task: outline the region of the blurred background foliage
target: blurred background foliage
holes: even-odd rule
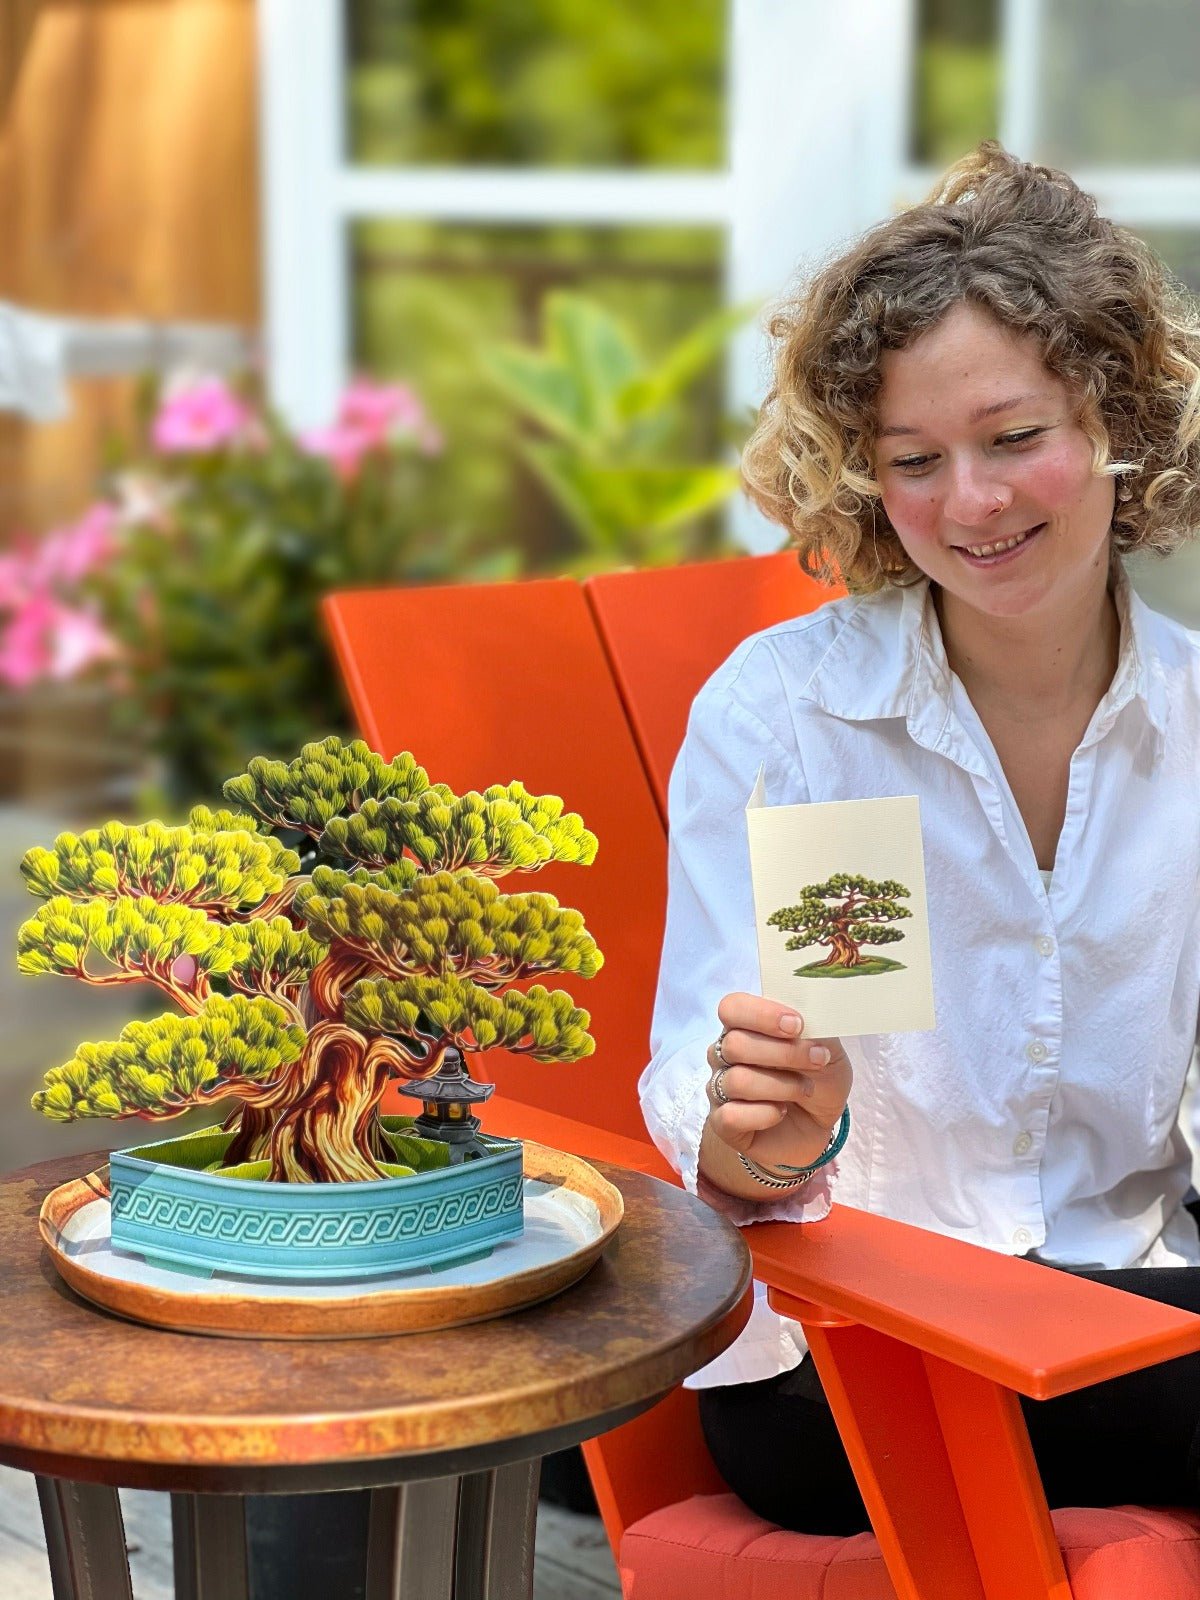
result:
[[[591,298],[558,290],[543,302],[543,346],[535,351],[520,343],[485,347],[484,368],[502,395],[548,438],[523,441],[523,456],[576,531],[584,553],[572,570],[589,571],[616,564],[656,565],[704,553],[709,541],[679,536],[707,512],[725,502],[738,484],[737,468],[731,464],[681,459],[676,455],[683,413],[680,402],[697,377],[711,367],[745,314],[734,307],[704,318],[659,359],[650,361],[630,327]]]
[[[363,163],[564,167],[661,165],[683,168],[720,168],[725,161],[724,89],[727,21],[725,0],[604,0],[526,0],[518,6],[492,0],[350,0],[347,11],[349,56],[348,143],[353,159]]]
[[[488,581],[515,575],[519,558],[497,530],[474,524],[463,515],[442,455],[442,438],[412,390],[359,383],[331,427],[296,437],[267,407],[246,404],[246,423],[228,436],[188,441],[168,452],[155,448],[153,418],[169,416],[172,402],[147,389],[144,426],[132,453],[127,442],[115,453],[110,480],[121,502],[109,551],[86,576],[85,586],[119,651],[98,668],[113,689],[113,731],[153,760],[141,789],[141,807],[178,813],[192,800],[219,796],[221,782],[255,754],[287,755],[318,733],[351,730],[352,721],[337,672],[323,643],[320,598],[333,590],[411,582]],[[366,428],[352,416],[354,393],[368,414]]]
[[[937,166],[947,165],[982,139],[997,136],[999,124],[1000,65],[999,52],[1000,0],[918,0],[910,155],[914,161]]]
[[[507,343],[538,344],[543,334],[542,307],[547,296],[563,289],[586,297],[618,321],[650,361],[660,357],[721,308],[722,244],[717,229],[652,227],[498,226],[388,220],[359,222],[351,235],[354,353],[359,368],[383,374],[402,374],[420,390],[432,414],[446,420],[447,447],[453,463],[457,513],[477,527],[501,529],[532,569],[578,564],[581,551],[577,524],[544,488],[518,445],[539,429],[487,375],[486,351]],[[719,351],[694,380],[684,404],[671,408],[661,446],[671,457],[701,462],[727,455],[729,431],[723,411],[723,370]],[[717,517],[679,530],[678,557],[715,551],[721,535]]]
[[[726,156],[725,89],[728,20],[726,0],[702,0],[683,8],[667,0],[613,0],[600,11],[587,0],[533,0],[517,7],[485,0],[348,0],[346,141],[351,159],[366,165],[720,169]],[[716,227],[490,225],[388,220],[358,223],[352,234],[352,321],[356,364],[370,371],[402,373],[420,389],[433,413],[450,419],[460,510],[479,526],[501,527],[533,568],[637,561],[645,553],[638,543],[601,547],[536,468],[527,444],[546,427],[502,387],[484,380],[480,355],[497,344],[540,340],[543,300],[561,289],[592,298],[653,361],[722,307],[723,238]],[[713,358],[682,405],[661,413],[663,457],[700,463],[729,459],[732,429],[722,413],[723,365]],[[659,560],[716,553],[722,533],[710,503],[656,545]]]

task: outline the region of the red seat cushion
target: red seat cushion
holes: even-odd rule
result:
[[[697,1496],[650,1514],[628,1527],[619,1551],[624,1600],[871,1600],[896,1600],[875,1539],[870,1533],[846,1537],[803,1535],[785,1531],[753,1514],[733,1495]],[[1126,1506],[1106,1509],[1070,1508],[1052,1512],[1075,1600],[1195,1600],[1200,1593],[1200,1512]]]

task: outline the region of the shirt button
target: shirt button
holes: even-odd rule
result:
[[[1027,1131],[1022,1131],[1013,1142],[1013,1153],[1019,1157],[1025,1156],[1030,1150],[1033,1144],[1032,1135]]]
[[[1026,1251],[1032,1245],[1032,1234],[1026,1229],[1022,1227],[1017,1229],[1013,1236],[1013,1242],[1015,1247],[1022,1252]]]
[[[1048,936],[1041,936],[1035,941],[1037,950],[1040,955],[1044,957],[1048,957],[1053,954],[1054,948],[1054,940]]]
[[[1033,1040],[1026,1047],[1027,1058],[1034,1063],[1039,1063],[1044,1060],[1047,1054],[1047,1047],[1041,1040]]]

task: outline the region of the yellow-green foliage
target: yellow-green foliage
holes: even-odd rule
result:
[[[551,1061],[574,1061],[593,1052],[588,1016],[565,991],[508,989],[508,985],[557,972],[592,978],[604,960],[579,914],[545,893],[501,894],[493,881],[515,870],[533,871],[554,861],[590,864],[597,840],[555,795],[531,795],[519,782],[460,795],[430,778],[407,752],[386,763],[363,742],[333,738],[307,744],[290,763],[259,758],[223,786],[229,808],[193,807],[184,826],[108,824],[29,851],[21,867],[31,890],[46,902],[18,931],[18,967],[23,974],[58,973],[101,984],[151,979],[190,1014],[131,1023],[114,1042],[81,1044],[72,1060],[48,1073],[34,1106],[53,1118],[171,1114],[235,1090],[237,1078],[260,1082],[300,1056],[309,1021],[341,1021],[367,1035],[396,1034],[413,1065],[446,1042],[473,1051],[499,1046]],[[327,860],[303,878],[300,858],[272,830],[308,833]],[[307,986],[333,946],[335,955],[314,990]]]
[[[164,977],[181,955],[193,956],[198,973],[209,975],[225,973],[247,954],[248,942],[244,927],[214,923],[201,910],[179,905],[162,905],[148,897],[76,902],[61,894],[49,900],[18,930],[18,970],[22,973],[80,975],[91,958],[88,976],[102,978],[105,973],[95,971],[95,957],[120,973],[136,975],[152,971]]]
[[[168,827],[157,821],[130,826],[114,821],[78,835],[68,832],[59,835],[50,851],[37,846],[26,853],[20,867],[32,892],[45,898],[63,894],[78,899],[148,896],[162,904],[180,904],[227,912],[249,910],[277,891],[299,867],[299,857],[274,838],[243,830],[199,831],[190,826]]]
[[[534,985],[525,993],[514,989],[498,997],[476,984],[454,978],[415,978],[399,980],[369,979],[358,982],[349,990],[344,1010],[347,1023],[368,1031],[411,1035],[429,1031],[466,1051],[499,1047],[531,1054],[540,1061],[576,1061],[594,1052],[594,1041],[588,1033],[589,1013],[575,1005],[570,993]]]
[[[298,1058],[304,1046],[305,1030],[269,999],[213,996],[196,1016],[165,1015],[155,1020],[129,1022],[116,1041],[81,1044],[71,1060],[45,1073],[44,1087],[33,1096],[33,1108],[51,1118],[66,1121],[86,1117],[120,1117],[141,1112],[168,1115],[212,1097],[231,1077],[257,1082]]]
[[[551,795],[531,796],[519,782],[457,796],[440,784],[409,800],[366,801],[354,815],[331,819],[321,840],[322,850],[379,868],[409,851],[427,871],[468,867],[481,876],[500,877],[514,870],[535,871],[555,860],[586,865],[594,860],[598,842],[576,813],[563,814],[561,798]]]
[[[421,875],[421,870],[415,862],[403,858],[378,871],[360,866],[349,871],[324,864],[315,865],[310,878],[300,881],[293,900],[293,907],[299,914],[306,914],[305,908],[314,897],[330,899],[339,895],[348,883],[363,887],[370,885],[396,893],[402,893],[411,887]]]
[[[198,833],[209,833],[238,830],[261,834],[268,837],[274,836],[264,834],[262,821],[248,812],[236,812],[226,808],[214,810],[204,804],[197,804],[188,814],[187,825]]]
[[[326,944],[338,941],[367,956],[380,971],[392,977],[461,974],[491,988],[538,973],[563,972],[590,979],[600,968],[603,959],[577,910],[561,907],[553,896],[542,893],[503,894],[492,883],[465,870],[424,875],[407,891],[395,895],[376,884],[344,883],[339,894],[329,897],[312,894],[305,899],[304,912],[310,931]]]
[[[584,865],[591,865],[597,853],[597,837],[585,828],[581,817],[576,813],[563,813],[562,799],[553,795],[531,795],[519,781],[506,786],[494,785],[483,791],[488,828],[498,859],[511,858],[514,868],[528,869],[529,861],[517,858],[516,845],[526,852],[532,847],[538,855],[538,867],[552,861]],[[525,830],[534,836],[532,844]]]
[[[392,796],[406,800],[429,788],[428,776],[409,753],[401,753],[389,764],[359,739],[346,744],[335,736],[307,744],[291,763],[260,757],[251,760],[245,773],[228,780],[223,786],[224,795],[271,825],[319,835],[330,819],[357,808],[365,800]]]
[[[254,919],[238,926],[238,933],[246,940],[245,953],[238,956],[228,970],[229,981],[234,987],[247,991],[277,992],[285,988],[299,988],[307,982],[312,970],[326,953],[326,948],[305,931],[295,929],[285,916]]]

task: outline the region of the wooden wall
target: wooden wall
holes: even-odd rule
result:
[[[252,328],[259,321],[258,171],[253,0],[0,0],[0,298],[37,310],[80,316],[230,322]],[[128,420],[133,387],[128,379],[74,382],[72,417],[59,424],[37,427],[0,417],[0,540],[16,526],[42,526],[71,515],[88,497],[106,431]]]

